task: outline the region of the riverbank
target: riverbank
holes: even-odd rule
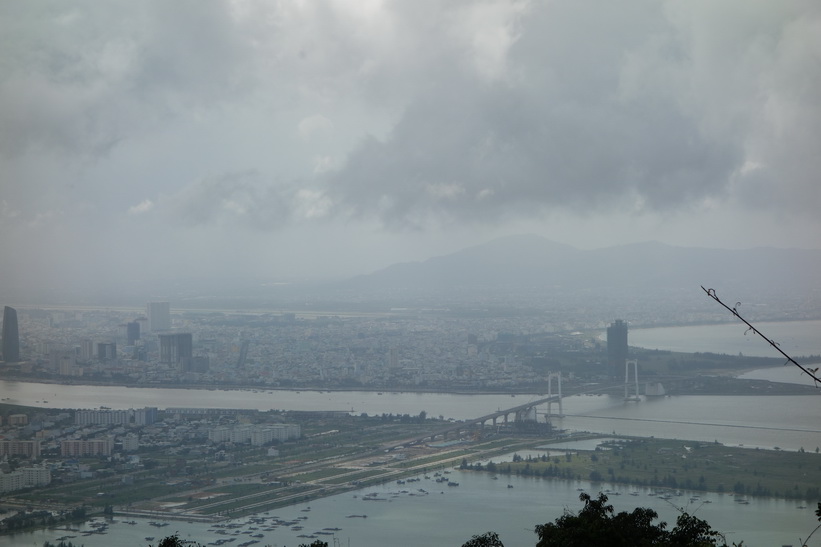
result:
[[[297,386],[274,386],[266,384],[153,383],[122,383],[122,382],[72,378],[45,378],[37,376],[11,373],[7,371],[0,373],[0,380],[51,385],[124,387],[138,389],[178,389],[212,391],[231,391],[274,392],[278,391],[299,393],[305,391],[337,393],[353,391],[371,393],[420,393],[466,395],[495,395],[528,394],[540,395],[546,392],[548,383],[525,386],[516,386],[506,389],[499,388],[493,389],[482,388],[466,389],[427,386],[422,388],[411,386],[394,387],[376,386],[327,386],[319,384],[308,384]]]
[[[555,452],[550,445],[539,446],[546,452],[541,456],[512,457],[509,461],[467,464],[462,466],[463,470],[484,471],[492,474],[587,480],[598,484],[722,493],[731,493],[738,496],[751,496],[793,499],[814,503],[821,499],[821,455],[818,447],[792,452],[724,446],[717,441],[712,443],[666,439],[618,437],[609,439],[593,450],[568,449]]]
[[[809,395],[821,393],[815,385],[739,378],[744,374],[766,368],[778,368],[782,366],[781,360],[770,359],[769,366],[746,365],[740,368],[723,369],[711,367],[684,369],[679,364],[680,354],[660,354],[649,350],[642,365],[644,370],[640,373],[642,384],[655,381],[670,382],[670,375],[677,375],[674,387],[667,390],[667,394],[686,395]],[[245,385],[132,383],[72,378],[46,378],[29,375],[18,375],[6,373],[0,374],[0,380],[32,384],[99,387],[121,387],[137,390],[144,389],[210,391],[240,391],[272,394],[278,392],[298,393],[302,392],[333,393],[358,392],[382,395],[384,394],[497,395],[544,395],[551,387],[547,382],[500,389],[477,388],[467,389],[404,386],[397,388],[367,386],[345,387],[328,387],[323,385],[277,386],[250,384]],[[565,380],[565,392],[573,391],[573,382]],[[623,384],[613,386],[614,392],[623,389]]]

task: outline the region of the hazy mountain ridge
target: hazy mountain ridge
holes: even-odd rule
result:
[[[468,286],[489,287],[517,286],[583,288],[626,288],[630,287],[665,288],[690,287],[698,285],[741,288],[811,290],[821,287],[817,274],[821,269],[821,250],[762,248],[731,250],[673,246],[653,241],[591,250],[583,250],[534,235],[506,237],[420,262],[397,263],[369,275],[357,276],[345,284],[349,287],[383,289],[443,289]]]

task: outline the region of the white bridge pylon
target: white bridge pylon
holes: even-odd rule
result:
[[[625,361],[625,372],[624,397],[625,401],[640,401],[639,391],[638,370],[638,361],[635,359]],[[632,364],[634,375],[634,394],[630,396],[630,368]]]
[[[551,372],[548,376],[548,397],[553,397],[553,380],[557,379],[558,399],[558,408],[559,412],[557,416],[560,418],[564,416],[562,406],[562,390],[561,373],[557,372]],[[553,402],[551,399],[547,404],[547,414],[546,418],[548,421],[552,414],[552,406]]]

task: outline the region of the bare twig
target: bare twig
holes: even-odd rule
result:
[[[810,539],[817,530],[821,528],[821,524],[820,524],[811,532],[805,541],[801,541],[799,537],[799,541],[801,542],[802,547],[807,547]]]
[[[708,289],[701,285],[701,287],[707,295],[713,299],[730,312],[747,326],[749,330],[757,334],[787,359],[785,365],[790,363],[796,366],[802,371],[812,378],[817,388],[821,383],[821,379],[817,375],[819,368],[809,369],[796,362],[793,358],[783,351],[776,342],[766,336],[740,315],[737,309],[740,305],[738,302],[733,308],[727,305],[717,296],[716,292],[713,288]]]

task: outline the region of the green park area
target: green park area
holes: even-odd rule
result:
[[[542,446],[550,455],[521,457],[514,455],[513,461],[495,462],[491,460],[483,465],[463,460],[462,468],[493,473],[565,479],[588,480],[598,483],[614,485],[707,491],[739,495],[768,496],[813,501],[821,498],[821,455],[818,448],[807,451],[790,452],[725,446],[718,443],[704,443],[675,440],[625,438],[608,441],[595,450],[585,451],[550,451],[549,445]]]

